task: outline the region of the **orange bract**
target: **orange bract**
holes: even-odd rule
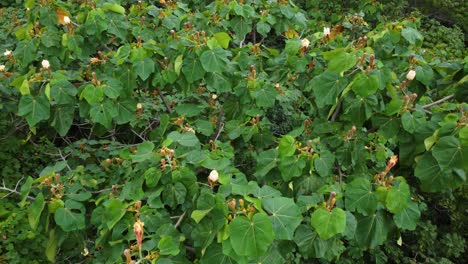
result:
[[[64,20],[65,15],[66,16],[69,16],[67,12],[62,9],[57,9],[56,11],[57,19],[58,23],[62,25],[65,25],[66,24]]]

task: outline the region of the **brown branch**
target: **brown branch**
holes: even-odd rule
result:
[[[450,99],[454,97],[454,94],[447,96],[431,103],[427,104],[423,106],[422,105],[422,109],[430,108],[431,107],[441,103]]]
[[[178,227],[181,223],[186,214],[186,212],[183,213],[183,214],[179,216],[178,220],[175,225],[175,228],[179,228]]]
[[[7,188],[4,181],[2,182],[3,186],[0,186],[0,191],[7,191],[8,193],[2,197],[0,199],[3,199],[7,197],[11,194],[13,193],[14,194],[20,195],[22,194],[18,191],[17,190],[19,186],[20,183],[24,177],[22,177],[16,184],[14,189]],[[35,200],[35,198],[31,196],[27,196],[28,199],[31,200]]]
[[[164,95],[163,95],[162,91],[159,91],[158,93],[160,98],[163,102],[165,104],[166,110],[168,113],[172,113],[172,110],[169,104],[166,100]]]
[[[340,98],[338,102],[337,106],[330,120],[332,122],[334,122],[338,116],[339,112],[340,113],[342,106],[342,99]]]

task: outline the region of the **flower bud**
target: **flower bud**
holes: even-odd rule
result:
[[[217,182],[219,178],[219,174],[218,173],[216,170],[212,170],[209,175],[208,178],[209,181],[213,183]]]
[[[216,94],[212,94],[212,99],[215,100],[217,99],[217,95]]]
[[[0,72],[4,72],[5,70],[5,65],[0,65]]]
[[[330,34],[330,28],[328,27],[324,27],[323,32],[325,36],[331,35]]]
[[[11,50],[7,50],[4,52],[4,56],[10,56],[12,52]]]
[[[63,20],[65,25],[67,25],[71,23],[71,19],[67,16],[64,16]]]
[[[416,74],[417,73],[413,70],[410,70],[407,74],[406,79],[410,81],[411,81],[415,78]]]
[[[137,107],[136,105],[137,110],[141,110],[142,108],[142,104],[141,103],[137,103]]]
[[[310,43],[310,42],[307,38],[305,38],[301,40],[301,47],[307,49]]]
[[[43,60],[41,63],[43,68],[45,69],[49,69],[50,68],[50,64],[48,60]]]

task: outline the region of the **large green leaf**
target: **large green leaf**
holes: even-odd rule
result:
[[[223,72],[227,70],[227,63],[228,61],[227,56],[229,53],[221,48],[218,47],[213,49],[207,50],[201,54],[200,59],[202,65],[206,72],[215,72],[219,73]]]
[[[323,258],[325,255],[327,250],[329,250],[332,240],[325,240],[321,239],[317,233],[313,231],[311,227],[306,225],[300,225],[297,229],[295,234],[294,239],[298,247],[301,254],[306,257],[319,258]]]
[[[391,220],[383,211],[379,210],[376,213],[368,216],[357,216],[357,226],[355,234],[355,238],[358,245],[364,248],[374,248],[385,243],[388,234],[391,230]]]
[[[413,113],[407,112],[403,114],[401,118],[402,122],[402,125],[405,130],[411,133],[413,133],[419,128],[423,127],[426,123],[424,112],[420,111],[416,111]]]
[[[199,142],[199,141],[195,134],[194,134],[190,132],[181,133],[177,131],[172,131],[167,137],[171,139],[175,142],[178,143],[183,146],[189,147],[193,147],[200,143]]]
[[[189,83],[192,83],[203,78],[205,74],[205,72],[204,68],[201,63],[200,60],[193,55],[192,55],[183,60],[182,71],[186,79]]]
[[[421,214],[417,203],[413,202],[410,202],[406,208],[393,216],[394,221],[397,226],[398,227],[402,229],[411,230],[415,230]]]
[[[74,113],[75,109],[74,105],[60,105],[55,108],[55,109],[53,117],[51,124],[61,136],[65,136],[70,128],[73,122],[74,118]]]
[[[388,193],[386,197],[386,206],[389,211],[395,214],[400,212],[405,209],[409,201],[410,196],[410,192],[409,185],[405,182],[401,180],[397,182],[397,186],[393,186]]]
[[[462,145],[458,139],[453,136],[447,136],[441,138],[437,141],[432,149],[432,153],[434,157],[437,161],[442,171],[450,170],[456,168],[468,170],[468,161],[466,158],[468,155],[468,148]]]
[[[50,115],[50,104],[47,98],[43,93],[38,96],[34,97],[30,95],[22,96],[19,103],[18,110],[18,115],[25,117],[25,118],[28,123],[30,127],[34,127],[38,123],[43,120],[47,120]]]
[[[330,211],[324,208],[319,208],[315,210],[311,217],[311,224],[322,239],[327,240],[336,235],[344,232],[346,227],[346,215],[344,211],[340,208],[335,208]]]
[[[235,252],[240,256],[259,257],[265,253],[274,239],[274,232],[272,224],[269,217],[265,214],[261,213],[257,213],[250,219],[244,216],[237,216],[230,224],[230,241]]]
[[[63,231],[68,232],[81,230],[85,228],[85,210],[82,204],[72,200],[67,200],[64,208],[58,208],[55,213],[54,218],[57,225],[60,226]]]
[[[116,225],[125,214],[127,205],[123,204],[123,202],[117,199],[112,199],[105,207],[105,211],[106,215],[105,220],[106,218],[106,225],[110,231]]]
[[[95,103],[91,106],[90,111],[90,116],[92,121],[96,123],[100,123],[101,124],[108,129],[110,129],[112,125],[112,118],[117,116],[118,114],[117,110],[116,105],[111,102],[113,101],[107,100],[102,103]]]
[[[160,254],[163,255],[171,255],[175,256],[179,254],[180,250],[179,248],[179,244],[170,236],[163,235],[161,238],[161,239],[158,244],[158,249],[160,250]]]
[[[364,215],[370,215],[374,213],[377,207],[378,202],[377,195],[373,192],[371,183],[368,179],[364,178],[357,178],[350,183],[346,186],[345,195],[345,199],[346,209],[352,211],[356,211]]]
[[[333,72],[342,73],[352,68],[356,64],[357,58],[355,55],[348,53],[344,51],[339,51],[341,52],[336,52],[331,58],[328,65],[328,71]]]
[[[262,200],[262,204],[265,210],[270,214],[270,218],[272,222],[273,228],[275,235],[275,239],[281,240],[282,239],[287,240],[291,240],[293,237],[295,229],[297,228],[302,221],[302,216],[299,207],[295,204],[293,199],[289,198],[281,197],[275,197],[273,198],[266,198]]]
[[[77,91],[76,87],[67,80],[62,78],[58,79],[53,79],[51,80],[50,85],[50,94],[54,101],[58,104],[71,104],[75,103],[75,97],[77,93]]]
[[[378,91],[380,81],[378,76],[376,75],[369,75],[362,73],[358,73],[355,77],[352,84],[352,89],[355,93],[361,97],[364,97],[372,95]]]
[[[133,69],[142,80],[145,81],[155,70],[155,64],[153,60],[151,58],[147,57],[142,60],[135,61],[133,64]]]
[[[246,19],[242,17],[234,17],[231,21],[231,25],[236,35],[236,39],[240,40],[244,39],[245,35],[251,31],[252,29],[251,21],[250,19]]]
[[[319,157],[314,159],[314,165],[316,170],[320,176],[325,177],[330,176],[332,172],[334,165],[335,159],[335,155],[329,151],[327,150],[325,151],[321,151]]]
[[[29,224],[32,230],[36,230],[39,223],[40,217],[45,206],[45,202],[44,198],[43,193],[39,193],[31,205],[28,212],[28,218]]]
[[[295,153],[296,149],[295,140],[292,136],[288,135],[284,135],[280,140],[278,147],[278,153],[280,157],[286,157],[291,156]]]
[[[414,173],[417,178],[421,181],[421,187],[423,191],[430,192],[438,192],[448,188],[452,188],[458,186],[462,184],[466,181],[466,177],[459,177],[461,176],[452,172],[454,171],[442,171],[437,161],[430,152],[426,152],[418,162],[415,169]]]
[[[92,84],[87,84],[83,89],[81,93],[80,98],[85,98],[88,103],[91,104],[101,102],[104,98],[104,91],[102,86],[96,86]]]
[[[302,175],[303,170],[306,166],[306,159],[300,156],[291,156],[280,159],[278,167],[281,173],[281,175],[284,181],[290,181],[292,178],[297,177]]]
[[[326,71],[321,74],[315,77],[310,83],[306,90],[312,89],[316,100],[317,106],[321,108],[326,106],[335,104],[337,102],[339,94],[344,90],[348,83],[347,79],[340,76],[338,73]]]

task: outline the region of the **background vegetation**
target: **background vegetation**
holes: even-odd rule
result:
[[[341,263],[465,263],[467,197],[468,97],[465,5],[463,1],[288,1],[277,0],[213,1],[53,0],[1,1],[0,20],[1,79],[0,86],[0,263]]]

